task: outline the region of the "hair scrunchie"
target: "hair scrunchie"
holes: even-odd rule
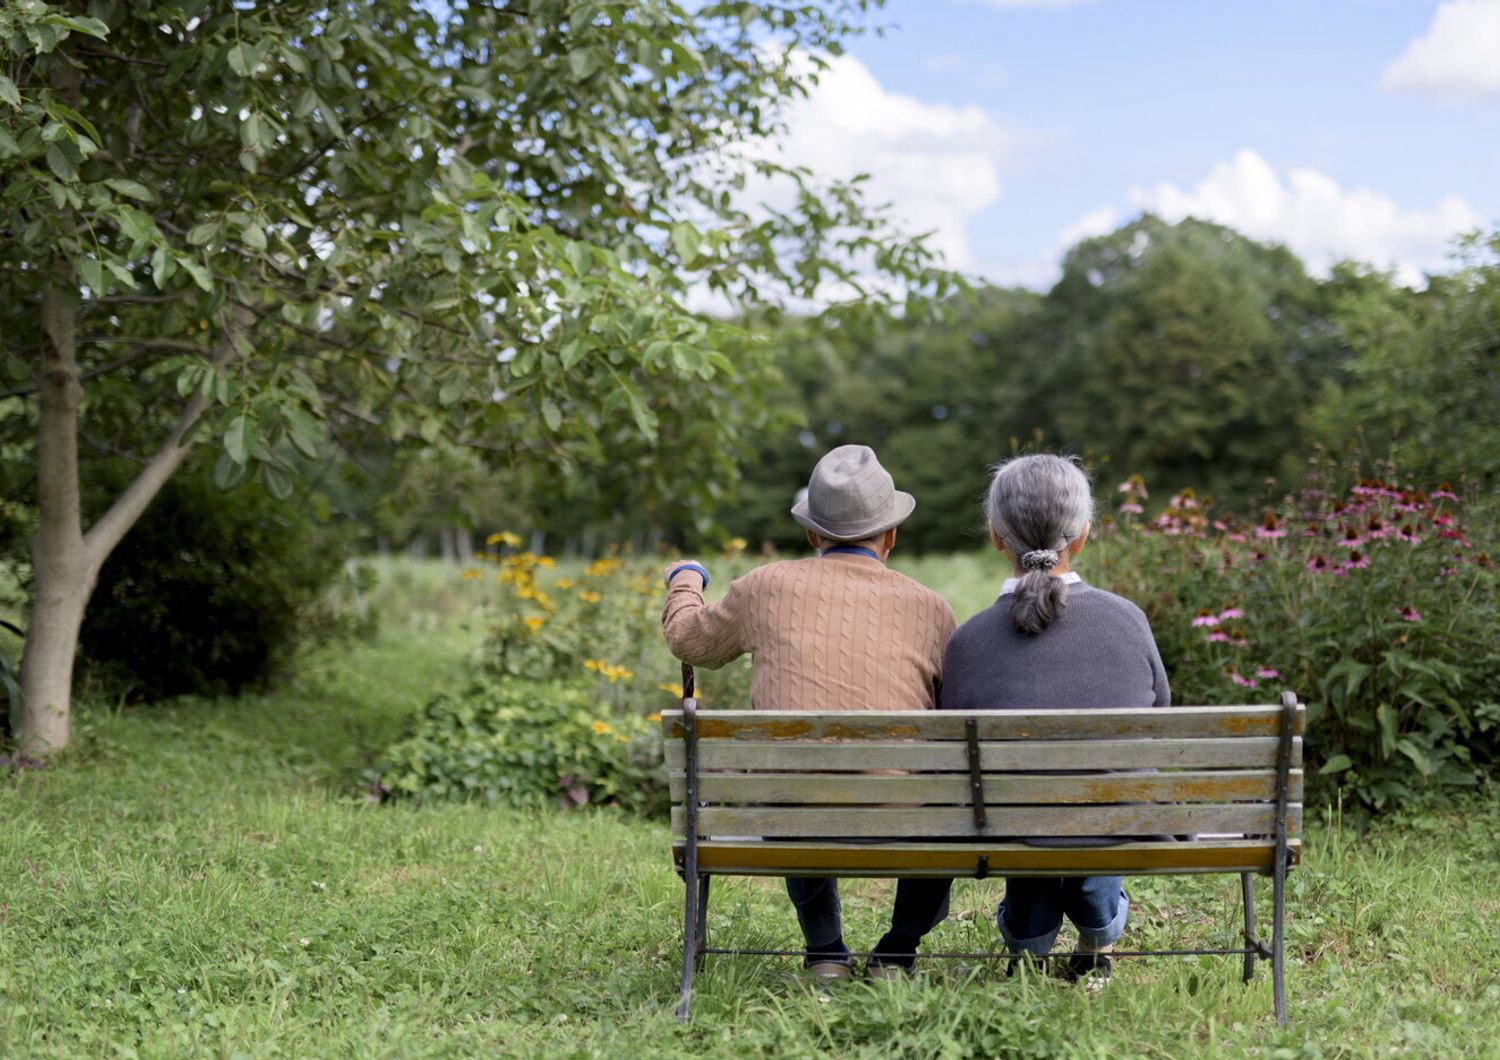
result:
[[[1022,568],[1028,571],[1049,571],[1061,561],[1057,550],[1047,549],[1035,549],[1027,552],[1020,557],[1020,561]]]

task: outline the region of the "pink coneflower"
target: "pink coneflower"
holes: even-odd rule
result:
[[[1248,541],[1248,537],[1245,533],[1236,531],[1226,535],[1226,540],[1235,543],[1244,543]]]
[[[1349,557],[1343,565],[1344,570],[1360,569],[1369,567],[1371,563],[1370,557],[1358,550],[1352,550]]]
[[[1230,643],[1230,637],[1227,633],[1221,630],[1215,629],[1207,635],[1206,642],[1211,643]]]
[[[1278,669],[1262,666],[1256,669],[1255,677],[1262,679],[1276,679],[1280,677]]]
[[[1225,671],[1233,683],[1240,686],[1251,688],[1257,687],[1257,682],[1254,678],[1246,677],[1231,669]]]
[[[1255,531],[1255,537],[1263,539],[1272,539],[1286,536],[1286,531],[1280,527],[1274,513],[1266,512],[1263,517],[1261,525]]]
[[[1479,553],[1473,559],[1474,563],[1483,568],[1488,569],[1492,567],[1492,562],[1489,556],[1485,553]]]
[[[1118,511],[1123,514],[1133,514],[1138,515],[1144,513],[1144,508],[1133,501],[1127,501],[1119,506]]]
[[[1369,521],[1366,528],[1366,532],[1370,540],[1379,540],[1391,535],[1391,530],[1379,518],[1374,518]]]
[[[1350,492],[1359,496],[1379,496],[1382,492],[1382,484],[1378,480],[1362,479],[1359,484],[1355,485]]]
[[[1414,606],[1406,605],[1397,609],[1397,613],[1403,621],[1412,622],[1418,622],[1422,621],[1422,615]]]
[[[1459,499],[1453,491],[1451,484],[1445,481],[1440,484],[1438,489],[1432,492],[1431,499],[1435,501],[1445,499],[1457,502]]]
[[[1456,541],[1459,548],[1468,548],[1472,547],[1471,543],[1465,538],[1461,530],[1449,527],[1443,529],[1438,532],[1438,537],[1445,539]]]
[[[1244,618],[1244,612],[1239,606],[1231,606],[1219,612],[1217,617],[1220,621],[1236,618]]]
[[[1229,528],[1227,523],[1220,519],[1215,519],[1212,523],[1213,528],[1221,533],[1226,532]]]
[[[1205,626],[1210,627],[1218,625],[1220,620],[1218,616],[1208,609],[1201,609],[1198,614],[1192,621],[1192,626],[1199,627]]]
[[[1426,499],[1420,494],[1414,494],[1407,491],[1392,507],[1392,511],[1409,512],[1413,512],[1420,511],[1422,506],[1419,502],[1418,498]]]
[[[1347,524],[1342,527],[1342,535],[1337,543],[1341,546],[1348,548],[1355,548],[1364,543],[1364,537]]]
[[[1239,648],[1248,647],[1248,639],[1244,631],[1238,627],[1230,631],[1229,636],[1229,641],[1234,647]]]
[[[1251,550],[1249,557],[1251,561],[1258,564],[1268,558],[1266,553],[1259,549]]]
[[[1320,555],[1316,555],[1306,562],[1306,569],[1311,572],[1316,573],[1324,573],[1330,570],[1330,565],[1326,558]]]
[[[1447,577],[1459,574],[1459,567],[1445,567],[1440,569],[1439,575],[1443,577]]]
[[[1395,533],[1395,537],[1399,540],[1413,545],[1421,543],[1421,537],[1416,534],[1410,523],[1401,525],[1403,526]]]
[[[1434,525],[1441,526],[1449,526],[1453,524],[1454,520],[1451,514],[1445,513],[1439,513],[1433,517],[1432,521]]]

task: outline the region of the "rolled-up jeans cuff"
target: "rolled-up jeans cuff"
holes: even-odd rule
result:
[[[1101,927],[1093,928],[1076,925],[1081,947],[1085,949],[1097,950],[1114,943],[1122,936],[1127,923],[1129,908],[1128,895],[1121,889],[1118,908],[1116,914],[1109,923]]]
[[[1061,923],[1045,934],[1029,939],[1018,939],[1011,934],[1006,925],[1003,902],[997,916],[998,927],[1009,953],[1017,954],[1024,953],[1039,957],[1047,955],[1051,951],[1061,927]]]

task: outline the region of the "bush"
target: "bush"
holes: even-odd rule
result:
[[[525,552],[491,553],[482,559],[484,565],[464,572],[472,580],[486,577],[486,566],[494,567],[494,593],[485,645],[485,667],[495,676],[569,682],[590,681],[599,700],[618,712],[648,713],[670,704],[681,695],[680,666],[664,645],[660,621],[663,593],[661,561],[604,557],[570,574],[558,569],[554,559]],[[705,706],[747,707],[750,667],[746,657],[700,681],[699,700]],[[752,565],[739,553],[744,542],[736,542],[728,555],[714,565],[716,586],[723,585]],[[491,546],[513,547],[513,535],[496,534]]]
[[[204,473],[174,477],[106,562],[87,611],[79,640],[82,656],[128,683],[132,692],[150,700],[188,693],[215,695],[262,687],[294,661],[297,649],[368,629],[368,622],[338,613],[327,600],[327,591],[343,570],[345,550],[339,536],[294,506],[274,500],[259,484],[245,484],[228,493],[215,487]]]
[[[1492,773],[1500,759],[1500,664],[1491,645],[1500,615],[1493,564],[1484,548],[1492,529],[1465,525],[1467,507],[1448,484],[1424,493],[1390,475],[1337,489],[1317,479],[1249,525],[1219,516],[1187,492],[1171,498],[1165,511],[1149,522],[1138,518],[1146,490],[1138,479],[1125,483],[1120,522],[1102,532],[1095,581],[1136,601],[1147,611],[1172,678],[1176,703],[1276,702],[1282,690],[1295,690],[1308,705],[1307,759],[1369,812],[1408,802],[1424,789],[1472,787]]]
[[[660,814],[668,806],[658,714],[605,715],[586,687],[521,680],[496,681],[480,679],[462,694],[440,694],[414,719],[403,738],[387,750],[380,765],[366,776],[373,796],[497,803],[522,808],[615,805],[642,815]]]

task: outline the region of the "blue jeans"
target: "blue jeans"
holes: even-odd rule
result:
[[[788,877],[786,881],[787,892],[795,908],[808,952],[828,953],[832,959],[847,960],[847,948],[842,946],[841,908],[836,879]],[[949,910],[949,893],[952,881],[948,879],[911,878],[898,880],[891,920],[891,933],[916,938],[921,938],[947,917]],[[838,949],[829,948],[840,942]]]
[[[997,910],[997,924],[1010,952],[1042,956],[1051,951],[1065,914],[1077,929],[1082,950],[1096,950],[1114,943],[1123,933],[1128,916],[1129,904],[1120,877],[1072,877],[1054,878],[1023,877],[1006,879],[1006,893]]]

